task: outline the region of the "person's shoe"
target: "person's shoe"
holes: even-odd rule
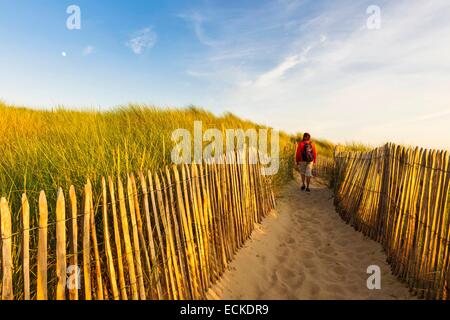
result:
[[[306,192],[310,192],[312,191],[308,188],[306,188]]]
[[[303,191],[307,188],[306,187],[304,184],[301,188],[302,192]]]

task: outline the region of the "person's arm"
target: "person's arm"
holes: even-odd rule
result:
[[[298,164],[301,160],[301,145],[302,144],[298,143],[296,153],[296,163]]]

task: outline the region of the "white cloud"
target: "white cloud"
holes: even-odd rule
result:
[[[256,86],[266,86],[271,85],[275,81],[279,79],[289,70],[293,68],[299,64],[302,60],[299,55],[294,55],[288,57],[281,63],[273,69],[259,76],[255,83]]]
[[[126,44],[134,53],[138,55],[142,54],[145,50],[153,47],[156,43],[157,39],[157,35],[155,31],[154,31],[152,27],[148,27],[138,31],[133,34]]]
[[[215,40],[209,38],[206,34],[204,28],[204,24],[208,19],[198,12],[195,12],[183,14],[179,14],[176,16],[190,23],[199,42],[206,46],[215,47],[223,43],[222,42]]]
[[[192,77],[197,78],[207,78],[213,75],[212,73],[204,72],[193,70],[186,70],[186,74],[187,74]]]
[[[90,45],[89,45],[83,49],[83,55],[86,56],[90,55],[94,52],[95,48],[94,46]]]
[[[306,57],[308,53],[311,49],[311,46],[309,46],[305,49],[304,49],[302,54],[293,55],[285,58],[283,62],[278,65],[273,69],[259,76],[253,84],[258,87],[264,86],[268,86],[272,84],[276,81],[281,79],[289,70],[294,68],[301,63],[306,61]]]

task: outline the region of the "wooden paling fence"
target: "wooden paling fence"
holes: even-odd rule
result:
[[[314,176],[320,177],[331,181],[334,174],[334,159],[331,157],[324,156],[320,155],[317,159],[316,163],[313,170],[314,170]]]
[[[342,218],[369,237],[378,241],[383,245],[393,273],[406,283],[414,294],[429,299],[450,299],[450,235],[449,206],[450,161],[448,152],[415,148],[407,148],[391,144],[387,144],[370,152],[364,153],[348,152],[336,150],[335,157],[336,182],[335,187],[335,203]]]
[[[223,273],[236,252],[249,237],[254,227],[275,205],[270,179],[262,175],[256,154],[251,152],[237,152],[220,158],[227,161],[207,161],[202,164],[167,167],[158,173],[149,172],[102,178],[97,189],[88,180],[83,190],[76,190],[72,185],[65,194],[62,188],[58,191],[55,212],[50,212],[45,191],[41,193],[35,208],[31,205],[27,194],[23,194],[21,207],[16,211],[21,216],[19,225],[12,224],[13,211],[6,198],[1,198],[1,250],[0,285],[1,299],[37,300],[54,299],[88,300],[99,299],[204,299],[208,289]]]

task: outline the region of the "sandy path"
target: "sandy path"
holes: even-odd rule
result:
[[[298,180],[286,186],[278,200],[278,209],[270,214],[256,229],[251,238],[238,253],[223,277],[208,293],[209,299],[413,299],[406,287],[392,275],[381,245],[367,238],[342,221],[334,209],[331,191],[316,182],[313,186],[311,193],[300,192]],[[366,281],[369,276],[366,272],[368,265],[378,265],[381,269],[381,290],[367,290]]]

